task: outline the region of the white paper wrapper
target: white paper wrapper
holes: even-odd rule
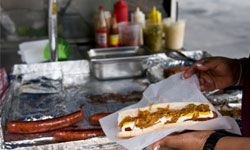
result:
[[[144,148],[159,140],[168,135],[174,132],[180,132],[186,130],[213,130],[224,129],[228,131],[233,133],[240,134],[240,130],[235,120],[229,117],[223,117],[219,114],[218,118],[203,122],[200,122],[194,125],[190,126],[186,126],[172,128],[161,130],[135,137],[127,139],[119,139],[116,135],[119,131],[117,124],[118,113],[116,112],[100,120],[101,125],[107,137],[112,141],[116,142],[121,145],[128,149],[139,150]],[[208,101],[199,90],[199,85],[197,77],[195,75],[188,79],[184,80],[182,79],[182,75],[183,74],[179,73],[168,78],[155,84],[150,85],[143,94],[142,100],[135,104],[127,107],[122,110],[143,107],[147,106],[151,103],[179,102],[186,102],[190,101],[195,102],[208,102]]]

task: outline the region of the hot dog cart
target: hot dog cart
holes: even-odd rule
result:
[[[89,117],[97,113],[112,113],[141,100],[143,91],[151,84],[162,80],[176,72],[174,68],[189,66],[196,61],[203,58],[215,55],[221,55],[223,52],[211,50],[209,46],[201,46],[202,50],[192,48],[199,45],[196,39],[193,36],[193,42],[195,46],[190,46],[190,41],[186,39],[187,45],[191,47],[179,53],[175,51],[168,52],[164,51],[160,51],[157,53],[147,53],[146,48],[141,45],[116,47],[98,48],[94,47],[93,40],[87,38],[93,36],[92,28],[83,29],[83,26],[69,26],[71,16],[75,24],[81,24],[81,16],[75,15],[74,8],[79,9],[76,2],[64,1],[58,8],[63,7],[61,13],[65,14],[64,19],[60,20],[60,16],[57,18],[59,23],[65,25],[64,28],[69,27],[70,30],[62,29],[64,26],[58,26],[57,30],[63,30],[62,34],[71,46],[73,50],[71,57],[67,61],[43,62],[24,64],[18,64],[21,62],[15,62],[12,66],[12,70],[8,69],[9,86],[4,95],[1,102],[1,132],[0,136],[1,144],[1,148],[10,149],[120,149],[126,149],[121,146],[111,141],[102,134],[90,137],[83,140],[72,140],[72,135],[78,133],[70,133],[64,141],[57,140],[55,133],[62,130],[87,131],[100,130],[100,126],[91,125]],[[235,87],[224,90],[219,90],[204,94],[209,101],[224,115],[228,115],[234,117],[240,125],[240,112],[242,95],[242,91],[238,87]],[[49,30],[51,36],[50,40],[54,38],[50,27],[47,29],[46,25],[37,21],[30,28],[21,23],[16,30],[20,39],[16,40],[14,34],[7,33],[12,29],[7,30],[5,39],[0,42],[4,49],[10,47],[15,43],[19,43],[27,40],[34,39],[32,32],[36,33],[43,38],[43,31]],[[37,129],[35,124],[27,127],[24,123],[29,133],[27,134],[19,133],[12,133],[8,131],[10,121],[33,122],[40,120],[39,124],[45,128],[45,131],[36,133],[32,132]],[[214,15],[210,8],[205,8],[197,3],[197,7],[188,9],[188,5],[195,2],[191,0],[182,5],[186,7],[180,10],[180,14],[194,19],[193,15],[197,15],[197,12],[191,12],[193,9],[199,11],[201,15]],[[163,16],[167,17],[168,15],[163,9],[163,1],[157,2],[148,1],[142,6],[142,10],[149,12],[151,9],[151,5],[156,5]],[[68,121],[66,117],[77,111],[82,111],[85,116],[75,123]],[[39,11],[33,14],[38,14],[38,18],[48,19],[44,13],[44,8],[47,12],[47,7],[43,8],[39,7],[40,4],[33,3],[35,7],[39,8]],[[70,123],[72,125],[63,127],[50,131],[51,126],[61,126],[55,122],[57,118],[62,119],[64,124]],[[128,1],[128,5],[132,11],[135,6],[142,4],[143,2]],[[12,4],[9,1],[0,6],[6,9]],[[185,32],[195,32],[196,28],[188,27]],[[240,53],[235,57],[241,57],[249,52],[247,50]],[[107,8],[115,2],[103,2]],[[229,57],[234,55],[232,50],[224,55]],[[214,37],[220,39],[219,33],[214,33]],[[68,6],[71,13],[65,13]],[[0,63],[5,65],[7,54],[5,60]],[[198,23],[199,17],[193,24]],[[88,2],[85,2],[84,10],[85,9]],[[38,2],[42,5],[47,2]],[[92,4],[93,9],[98,7]],[[47,119],[51,125],[46,124]],[[203,32],[209,34],[209,30]],[[6,44],[2,44],[7,41],[11,41]],[[202,27],[202,22],[201,24],[196,26]],[[23,6],[26,11],[27,6]],[[77,32],[73,28],[79,29]],[[75,33],[75,37],[70,37]],[[1,54],[1,59],[5,57]],[[47,46],[51,49],[51,45]]]

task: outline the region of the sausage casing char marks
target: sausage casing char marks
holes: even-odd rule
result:
[[[100,124],[99,119],[100,119],[107,116],[111,114],[112,113],[106,113],[102,112],[104,113],[97,113],[90,116],[89,119],[90,124],[94,126],[100,126]]]
[[[90,138],[96,137],[103,136],[105,135],[102,129],[79,129],[81,130],[76,130],[56,131],[53,136],[54,140],[58,142],[72,141],[79,140],[84,140]]]
[[[84,114],[82,110],[60,117],[46,120],[32,121],[11,121],[7,123],[7,131],[10,133],[37,133],[50,131],[66,127],[70,126],[84,119]]]

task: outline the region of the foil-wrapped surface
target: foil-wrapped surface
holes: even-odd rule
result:
[[[78,123],[72,128],[77,129],[84,129],[97,128],[90,125],[87,118],[92,114],[102,112],[114,112],[126,106],[136,103],[141,97],[140,93],[147,87],[149,83],[147,79],[129,79],[105,81],[99,81],[90,75],[88,61],[83,60],[81,61],[58,62],[38,64],[18,65],[14,66],[11,85],[5,98],[1,119],[1,125],[3,133],[1,140],[4,148],[18,148],[30,146],[35,146],[49,144],[43,147],[45,148],[54,149],[55,147],[51,132],[35,134],[11,134],[6,131],[6,123],[11,120],[28,121],[43,120],[62,116],[77,111],[82,105],[85,116],[84,120]],[[76,141],[81,149],[116,149],[121,147],[116,144],[109,141],[104,137],[100,137],[82,141]],[[57,148],[66,149],[70,147],[69,143],[75,143],[73,142],[68,142],[64,144],[60,143]],[[110,95],[112,96],[101,97],[101,102],[92,98],[101,95]],[[117,98],[111,98],[114,97],[120,97],[125,97],[130,97],[121,101]],[[78,147],[75,144],[70,144],[73,146]]]
[[[230,116],[236,119],[240,126],[241,128],[241,110],[242,90],[238,88],[232,88],[234,89],[216,90],[212,92],[206,93],[205,94],[205,95],[212,104],[220,111],[222,115]]]
[[[178,60],[176,56],[176,58],[172,58],[168,57],[165,53],[159,53],[161,54],[156,54],[151,56],[143,62],[143,65],[146,70],[147,78],[152,82],[157,82],[165,78],[164,75],[164,69],[165,69],[178,66],[189,66],[194,62],[187,60]],[[211,56],[210,54],[205,51],[197,50],[195,51],[183,51],[182,53],[188,57],[193,59],[195,60],[199,60],[203,58]]]
[[[230,105],[233,106],[233,104],[241,104],[242,96],[242,90],[240,89],[228,89],[224,90],[216,90],[212,92],[207,93],[205,94],[208,99],[209,99],[212,104],[217,105],[226,104],[230,106]],[[240,108],[241,106],[242,105],[237,106]]]

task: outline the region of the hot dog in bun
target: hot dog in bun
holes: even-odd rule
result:
[[[154,104],[147,107],[131,109],[122,111],[118,113],[118,126],[120,130],[117,135],[117,137],[122,138],[128,138],[136,136],[154,131],[173,127],[191,125],[197,123],[201,121],[205,121],[219,117],[213,106],[209,103],[185,102],[175,102],[173,103],[168,103]]]

